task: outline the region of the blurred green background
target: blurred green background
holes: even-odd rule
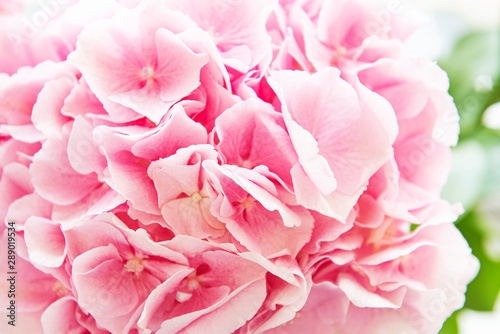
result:
[[[471,26],[462,18],[463,25],[457,23],[457,15],[450,21],[449,14],[444,21],[453,24],[439,23],[434,28],[444,24],[449,28],[455,23],[455,29],[449,29],[447,41],[454,41],[438,55],[438,63],[448,73],[450,80],[450,94],[454,97],[461,119],[461,131],[459,143],[453,150],[453,164],[449,180],[442,196],[453,202],[462,202],[466,210],[456,223],[469,243],[473,253],[480,260],[481,268],[477,277],[468,287],[464,309],[457,311],[445,324],[439,334],[489,334],[500,333],[500,139],[500,22],[484,26]]]

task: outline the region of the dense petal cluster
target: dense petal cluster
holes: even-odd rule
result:
[[[458,142],[458,115],[448,91],[448,77],[433,61],[407,53],[403,42],[420,22],[420,16],[396,1],[332,0],[155,0],[57,1],[33,11],[33,1],[5,1],[0,4],[0,177],[1,254],[7,254],[8,235],[15,224],[18,279],[17,331],[34,334],[90,333],[94,334],[253,333],[407,333],[424,334],[437,333],[448,316],[463,305],[466,286],[477,273],[478,263],[454,223],[463,208],[439,198],[448,174],[451,146]],[[8,314],[7,284],[0,283],[0,312]],[[1,333],[11,333],[12,328],[2,320]],[[2,259],[2,272],[10,271]]]

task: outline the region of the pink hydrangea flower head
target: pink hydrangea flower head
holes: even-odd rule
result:
[[[12,49],[13,26],[25,19],[32,0],[0,3],[0,46],[6,50],[0,57],[0,170],[0,252],[6,255],[14,239],[18,295],[16,301],[20,331],[32,334],[77,333],[107,334],[234,333],[392,333],[437,334],[446,318],[463,305],[466,287],[478,271],[478,261],[453,223],[463,211],[460,204],[450,204],[439,196],[449,171],[451,147],[458,142],[458,112],[447,92],[449,84],[446,74],[432,61],[410,54],[403,43],[421,19],[411,10],[375,1],[353,0],[120,0],[70,2],[60,7],[38,32]],[[5,282],[0,283],[0,313],[4,316],[11,301]],[[11,328],[2,321],[0,332],[11,333]],[[5,273],[9,265],[4,256],[0,268]],[[49,7],[32,14],[39,18]]]

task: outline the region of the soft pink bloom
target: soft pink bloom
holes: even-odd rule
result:
[[[84,313],[79,307],[76,299],[71,296],[66,296],[49,305],[42,315],[41,320],[43,331],[45,333],[63,334],[64,333],[82,333],[103,334],[111,333],[106,330],[104,330],[97,326],[94,319],[89,315]]]
[[[18,163],[11,163],[2,169],[2,173],[0,181],[0,217],[4,222],[11,204],[18,199],[33,192],[33,187],[30,181],[29,171],[27,167]]]
[[[175,238],[166,246],[185,255],[188,259],[190,268],[178,272],[152,292],[146,303],[138,324],[140,328],[146,328],[159,333],[195,333],[208,332],[231,333],[243,325],[254,316],[266,297],[266,270],[257,264],[222,248],[215,247],[205,242],[189,237],[184,236]]]
[[[225,164],[236,165],[240,167],[251,169],[257,166],[265,166],[282,182],[288,187],[292,187],[292,181],[291,170],[298,158],[287,130],[282,115],[274,110],[271,105],[263,103],[257,99],[250,99],[235,105],[231,108],[226,110],[223,115],[217,118],[215,131],[219,142],[216,148],[220,153]]]
[[[33,68],[27,67],[23,67],[15,74],[4,80],[0,81],[0,96],[1,100],[0,109],[1,120],[0,131],[3,135],[8,135],[13,138],[24,143],[31,144],[39,142],[45,138],[43,131],[49,131],[53,129],[60,132],[60,126],[65,123],[64,116],[59,113],[60,106],[56,105],[50,100],[59,100],[59,96],[64,96],[65,92],[57,92],[57,96],[50,96],[57,90],[62,88],[61,84],[66,85],[70,84],[77,74],[76,69],[66,62],[56,63],[50,61],[46,61]],[[48,107],[46,119],[37,119],[36,103],[42,108],[44,105]],[[51,82],[52,87],[45,88],[45,84]],[[43,96],[38,100],[39,94]],[[41,92],[43,89],[45,93]]]
[[[391,55],[392,50],[390,46],[392,42],[406,39],[423,21],[422,15],[401,3],[387,3],[383,1],[349,0],[322,0],[317,1],[280,1],[281,5],[275,11],[275,17],[278,23],[270,27],[275,36],[280,36],[276,40],[280,49],[272,66],[278,69],[296,69],[312,72],[321,70],[328,67],[337,67],[343,71],[353,66],[361,65],[367,61],[367,57],[372,57],[369,62]]]
[[[69,58],[83,74],[92,90],[103,104],[113,119],[119,122],[128,121],[145,116],[157,124],[173,104],[190,93],[200,85],[200,70],[208,61],[208,56],[204,54],[195,54],[183,41],[183,31],[194,27],[194,23],[184,16],[165,8],[157,8],[151,4],[144,4],[133,10],[124,10],[115,15],[111,20],[96,22],[87,26],[79,37],[76,51]]]
[[[208,176],[201,164],[206,160],[217,160],[217,153],[210,145],[194,145],[189,147],[178,150],[176,154],[164,159],[153,162],[148,169],[148,174],[153,181],[158,194],[158,205],[167,225],[177,234],[193,236],[200,239],[209,238],[217,239],[225,234],[226,226],[211,214],[210,210],[212,202],[210,196],[212,186],[208,181]],[[183,178],[178,178],[178,175],[183,175]]]
[[[370,92],[361,89],[357,90],[339,77],[340,73],[336,70],[329,68],[312,75],[297,71],[281,71],[272,75],[270,81],[281,102],[285,123],[298,157],[298,163],[292,168],[292,176],[298,203],[334,218],[345,220],[350,211],[365,188],[369,179],[392,155],[392,143],[397,132],[397,127],[391,107],[386,101]]]
[[[0,36],[0,47],[3,51],[0,55],[0,71],[13,74],[22,66],[35,66],[43,61],[50,60],[57,62],[64,61],[69,53],[75,49],[77,36],[85,25],[93,21],[108,17],[114,14],[121,7],[116,0],[89,0],[84,3],[73,0],[42,2],[31,0],[11,1],[2,1],[0,9],[0,25],[3,32]]]
[[[51,137],[44,143],[41,150],[35,155],[33,163],[30,167],[30,172],[35,190],[45,199],[57,205],[70,205],[82,199],[101,184],[95,175],[83,175],[79,173],[72,168],[68,159],[66,148],[69,136],[70,124],[62,129],[62,138]],[[55,173],[59,174],[56,183],[53,178]]]
[[[458,120],[445,73],[429,60],[409,55],[403,43],[421,19],[415,12],[379,1],[347,0],[201,0],[116,0],[71,2],[55,10],[49,21],[29,38],[15,39],[17,33],[28,32],[25,19],[33,0],[1,2],[0,15],[0,72],[0,184],[1,252],[7,255],[7,223],[15,222],[19,331],[35,334],[262,333],[397,333],[436,334],[447,317],[463,305],[466,286],[478,271],[478,263],[453,223],[462,211],[439,197],[449,171],[450,147],[458,142]],[[8,301],[5,281],[0,284],[0,301],[4,315]],[[12,332],[1,322],[0,332]],[[8,271],[4,257],[0,270]]]
[[[451,222],[456,219],[459,209],[442,202],[435,204],[432,209],[418,214],[421,225],[413,232],[408,231],[410,223],[377,215],[369,217],[362,214],[363,220],[354,222],[356,226],[342,236],[327,243],[325,238],[319,251],[321,255],[313,279],[315,283],[322,283],[323,289],[331,289],[330,294],[348,305],[330,309],[328,318],[324,318],[321,308],[314,308],[307,312],[307,317],[316,317],[323,326],[332,326],[342,333],[364,333],[368,331],[383,332],[389,328],[387,322],[391,323],[394,330],[407,331],[414,333],[434,333],[439,330],[444,320],[455,310],[463,305],[465,286],[476,274],[478,269],[478,262],[470,253],[470,249],[456,228]],[[362,202],[363,206],[371,207],[375,204],[372,200]],[[293,333],[293,326],[289,323],[286,327]],[[441,240],[445,235],[448,241],[444,244]],[[297,325],[301,324],[301,317],[297,317]],[[359,213],[366,210],[360,206]],[[316,299],[311,299],[309,302],[314,304]],[[359,321],[368,317],[370,321]]]
[[[15,275],[16,305],[16,331],[21,330],[30,333],[43,333],[40,320],[43,313],[50,304],[69,293],[68,287],[63,284],[51,275],[42,272],[37,269],[28,261],[17,255],[16,258],[16,269],[19,274]],[[0,297],[1,312],[3,318],[6,319],[7,308],[10,304],[11,298],[8,298],[10,287],[10,283],[5,280],[0,285],[0,290],[2,294]],[[7,255],[7,229],[2,234],[0,245],[0,250]],[[7,257],[0,262],[0,270],[4,273],[10,272],[7,261]],[[7,321],[3,321],[0,325],[1,332],[11,333],[12,326],[7,325]],[[17,233],[16,241],[18,252],[21,245],[22,240]],[[21,316],[24,320],[19,322]]]
[[[215,125],[215,120],[226,110],[237,102],[241,100],[237,95],[233,95],[229,89],[225,87],[225,81],[224,73],[213,73],[206,68],[202,68],[200,76],[201,85],[189,95],[179,102],[184,108],[187,115],[191,118],[205,127],[207,131],[211,131]]]
[[[90,220],[84,220],[64,232],[67,242],[68,255],[72,263],[72,279],[78,298],[78,302],[83,311],[90,313],[95,319],[98,325],[112,332],[122,332],[133,327],[141,311],[144,302],[153,289],[176,273],[187,268],[188,262],[185,256],[162,245],[153,242],[144,230],[132,231],[127,228],[115,226],[111,221],[116,218],[105,216]]]
[[[143,126],[115,127],[104,126],[97,127],[94,131],[94,138],[102,149],[107,161],[107,168],[102,180],[130,202],[132,208],[151,214],[160,214],[157,195],[153,182],[148,176],[148,168],[151,162],[163,157],[167,157],[175,153],[178,149],[197,144],[203,144],[207,142],[207,134],[205,129],[199,124],[188,118],[181,106],[175,106],[157,127],[152,128]]]
[[[275,1],[259,0],[249,2],[237,0],[220,1],[204,0],[200,1],[192,0],[180,1],[166,0],[167,6],[176,10],[180,10],[191,18],[199,27],[208,32],[216,45],[226,65],[241,72],[246,72],[271,55],[270,39],[265,28],[265,23]]]
[[[276,259],[272,263],[258,255],[254,253],[243,253],[242,256],[257,262],[266,268],[272,275],[267,274],[267,284],[269,292],[266,299],[254,318],[248,322],[236,332],[240,334],[247,333],[261,333],[294,319],[295,315],[304,305],[306,301],[312,285],[311,277],[309,275],[305,276],[295,261],[289,257],[283,257]]]
[[[384,167],[384,171],[379,173],[373,185],[369,191],[375,196],[390,202],[393,208],[400,206],[400,210],[412,210],[429,204],[437,199],[447,178],[451,158],[450,145],[456,145],[458,138],[458,113],[451,97],[446,93],[449,87],[448,79],[445,73],[428,59],[412,57],[407,56],[397,59],[386,59],[378,61],[358,72],[357,76],[363,85],[387,99],[393,107],[398,121],[399,133],[394,145],[394,160]],[[375,184],[388,177],[384,173],[392,176],[398,187],[384,186]],[[393,214],[397,214],[395,209]]]
[[[309,240],[313,225],[313,219],[307,210],[300,206],[287,205],[280,201],[278,190],[275,184],[263,174],[259,172],[258,168],[251,170],[227,165],[219,166],[208,160],[204,165],[214,183],[214,188],[217,194],[213,201],[212,212],[220,221],[225,223],[226,227],[233,237],[243,246],[242,251],[246,249],[269,258],[287,255],[294,257],[303,245]]]

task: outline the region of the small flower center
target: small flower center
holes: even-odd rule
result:
[[[68,291],[69,291],[61,282],[57,281],[54,285],[52,289],[56,294],[57,296],[61,297],[67,295]]]
[[[200,287],[200,283],[199,278],[196,273],[197,272],[192,272],[194,273],[189,274],[187,278],[187,286],[189,290],[195,290],[199,288]]]
[[[199,192],[196,192],[192,194],[191,197],[192,200],[197,203],[201,201],[203,197],[202,196]]]
[[[176,296],[176,301],[180,303],[183,303],[187,301],[192,298],[192,293],[186,293],[179,291],[177,291]]]
[[[216,32],[215,27],[213,26],[211,26],[208,30],[209,35],[211,36],[215,43],[216,45],[219,41],[220,37],[220,33]]]
[[[336,52],[339,57],[344,57],[347,53],[347,48],[341,45],[336,48]]]
[[[147,80],[148,79],[152,79],[153,77],[155,72],[153,68],[149,66],[145,66],[147,67],[143,67],[142,70],[141,74],[143,79]]]
[[[146,81],[146,87],[149,87],[154,83],[155,79],[155,71],[153,67],[149,66],[146,66],[142,68],[141,73],[141,78]]]
[[[142,258],[133,257],[135,258],[128,260],[125,266],[126,271],[134,273],[137,275],[144,270],[144,267],[142,263]]]
[[[254,208],[256,204],[256,200],[252,197],[251,196],[247,196],[245,199],[240,202],[241,207],[242,207],[247,210],[250,210]]]
[[[334,52],[334,56],[332,58],[330,62],[332,66],[336,66],[339,65],[340,61],[346,56],[348,52],[347,48],[341,45],[337,46]]]
[[[245,159],[240,161],[239,166],[244,168],[251,169],[253,166],[252,162],[248,160]]]

